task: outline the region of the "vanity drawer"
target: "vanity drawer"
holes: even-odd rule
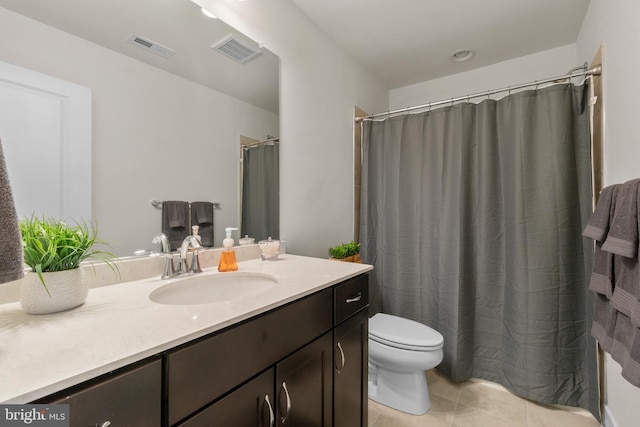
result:
[[[161,425],[162,379],[162,364],[160,358],[156,358],[149,362],[141,362],[133,366],[104,376],[41,400],[37,403],[69,404],[70,427],[101,426],[108,422],[114,426],[156,427]]]
[[[337,325],[361,310],[369,304],[368,274],[364,274],[348,280],[342,284],[338,285],[334,288],[334,324]]]
[[[168,400],[168,425],[172,425],[226,393],[239,384],[254,376],[332,328],[332,308],[333,298],[332,289],[327,289],[309,296],[217,333],[198,342],[170,352],[166,353],[166,385]]]

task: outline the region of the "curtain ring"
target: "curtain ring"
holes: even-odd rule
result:
[[[454,99],[452,96],[450,103],[451,101],[451,107],[453,107],[454,103]]]
[[[538,91],[539,85],[537,81],[537,80],[534,81],[535,85],[535,90]]]
[[[467,97],[467,103],[470,103],[470,94],[468,94]]]
[[[510,97],[512,93],[511,94],[511,89],[509,85],[508,88],[508,93]]]
[[[428,112],[432,111],[431,110],[431,102],[429,102],[428,107]]]

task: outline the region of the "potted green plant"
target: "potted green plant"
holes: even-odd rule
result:
[[[350,262],[361,262],[359,254],[360,250],[360,244],[353,241],[350,242],[341,244],[329,249],[329,253],[330,259],[343,261]]]
[[[94,249],[94,245],[104,243],[97,238],[97,229],[93,226],[89,227],[86,223],[76,223],[71,226],[59,220],[40,218],[33,216],[19,221],[25,264],[31,268],[34,274],[28,274],[23,281],[21,288],[20,302],[24,310],[33,314],[44,314],[66,310],[83,304],[88,294],[88,286],[82,276],[81,261],[96,259],[106,263],[116,273],[117,266],[109,259],[114,256],[110,252]]]

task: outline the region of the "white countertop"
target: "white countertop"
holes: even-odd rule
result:
[[[373,269],[371,265],[332,261],[286,254],[275,261],[250,260],[239,262],[239,271],[265,273],[276,277],[279,283],[268,292],[231,302],[194,305],[167,305],[154,303],[148,299],[152,291],[177,279],[161,280],[157,277],[90,289],[86,302],[76,309],[49,315],[32,315],[25,313],[17,302],[0,304],[0,403],[26,403],[205,335]],[[205,269],[201,275],[222,274],[215,267]]]

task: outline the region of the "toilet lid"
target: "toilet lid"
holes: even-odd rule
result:
[[[443,336],[435,330],[421,323],[412,320],[386,314],[382,313],[378,313],[369,319],[369,338],[383,344],[398,348],[420,350],[434,350],[442,348],[444,341]]]

